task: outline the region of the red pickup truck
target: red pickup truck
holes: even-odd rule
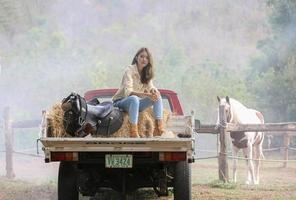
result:
[[[163,137],[143,138],[114,138],[110,137],[106,138],[91,137],[79,138],[59,138],[49,137],[50,133],[47,132],[46,114],[43,115],[43,134],[40,139],[43,145],[43,149],[45,153],[45,162],[60,161],[58,183],[58,196],[59,200],[74,200],[78,199],[82,196],[87,196],[94,197],[107,188],[117,192],[120,199],[130,199],[138,188],[153,188],[158,196],[168,196],[168,188],[173,188],[174,200],[187,200],[191,199],[191,172],[190,163],[194,162],[194,116],[183,116],[183,111],[176,93],[170,90],[159,89],[163,100],[164,108],[170,110],[172,114],[165,128],[176,136],[168,138]],[[114,95],[117,89],[100,89],[86,92],[84,96],[86,100],[96,98],[101,102],[108,100]]]

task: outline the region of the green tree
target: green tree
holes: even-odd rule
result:
[[[189,107],[194,108],[198,114],[198,118],[204,122],[208,122],[215,123],[216,118],[217,114],[217,100],[216,96],[224,97],[227,95],[234,98],[238,99],[243,102],[249,101],[250,97],[248,94],[243,75],[227,69],[227,67],[213,61],[207,60],[206,61],[197,66],[193,66],[189,69],[188,69],[183,77],[182,84],[182,94],[186,100],[186,104],[183,104]]]
[[[248,79],[250,87],[260,106],[264,111],[267,120],[276,121],[292,121],[296,119],[296,104],[295,100],[296,88],[296,75],[295,71],[296,67],[296,1],[290,0],[268,0],[268,6],[272,9],[269,19],[272,30],[272,36],[258,43],[258,48],[263,52],[261,56],[253,60],[253,68]]]

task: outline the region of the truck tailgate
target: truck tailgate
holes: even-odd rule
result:
[[[127,151],[132,152],[144,152],[146,151],[157,152],[176,151],[174,152],[183,151],[193,151],[193,146],[194,142],[192,138],[40,138],[42,143],[45,151],[60,151],[90,152],[104,152],[108,151],[113,152]]]

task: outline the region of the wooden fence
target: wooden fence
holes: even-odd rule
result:
[[[34,156],[34,155],[21,152],[15,152],[13,147],[14,139],[14,129],[23,128],[38,128],[40,125],[41,120],[31,120],[17,121],[13,122],[11,119],[10,114],[10,109],[11,108],[7,107],[4,110],[3,114],[4,122],[3,130],[4,130],[5,143],[6,163],[6,177],[9,178],[14,178],[15,176],[13,165],[13,154],[15,153],[26,154],[24,155]]]
[[[229,180],[228,170],[227,147],[227,134],[231,131],[262,131],[272,135],[284,135],[284,159],[283,166],[287,167],[289,145],[291,136],[296,136],[296,123],[295,122],[291,123],[277,123],[255,124],[225,124],[225,126],[220,126],[219,130],[214,129],[216,125],[201,125],[195,128],[198,133],[206,133],[219,134],[219,143],[220,141],[219,150],[218,160],[219,166],[219,179],[225,181]],[[39,128],[41,121],[39,120],[34,120],[14,121],[16,122],[11,121],[10,112],[9,106],[4,109],[4,127],[3,125],[5,140],[6,164],[6,176],[9,178],[13,178],[15,175],[13,168],[13,153],[18,153],[15,152],[13,147],[14,133],[14,129],[23,128]],[[219,107],[219,114],[220,124],[226,121],[224,105]]]
[[[207,134],[210,133],[215,134],[219,134],[219,153],[218,158],[219,170],[219,179],[225,182],[229,180],[228,170],[227,147],[227,134],[232,131],[258,131],[265,132],[270,135],[284,135],[284,157],[283,166],[287,168],[288,157],[288,153],[290,142],[290,136],[296,136],[296,122],[282,123],[276,123],[254,124],[236,124],[226,123],[225,106],[220,104],[219,109],[219,114],[220,124],[219,129],[215,129],[216,125],[210,124],[212,125],[200,125],[195,128],[198,133],[203,133]],[[194,124],[199,124],[198,122]]]

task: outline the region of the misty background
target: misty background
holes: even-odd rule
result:
[[[42,110],[49,110],[53,104],[60,101],[72,91],[83,94],[88,90],[102,88],[117,88],[120,83],[123,69],[130,64],[135,53],[142,46],[149,47],[154,59],[156,75],[154,82],[157,87],[177,91],[186,115],[193,109],[202,123],[215,123],[217,115],[217,95],[222,96],[228,95],[251,107],[263,112],[266,122],[296,121],[296,2],[292,0],[225,0],[221,1],[211,0],[147,0],[50,0],[0,0],[0,109],[1,121],[4,107],[10,106],[12,120],[40,119]],[[33,146],[39,130],[18,130],[16,141],[18,147]],[[199,136],[198,147],[215,149],[216,137]],[[4,149],[3,139],[0,139],[0,148]],[[33,134],[24,134],[29,131]],[[295,139],[291,142],[295,145]]]

